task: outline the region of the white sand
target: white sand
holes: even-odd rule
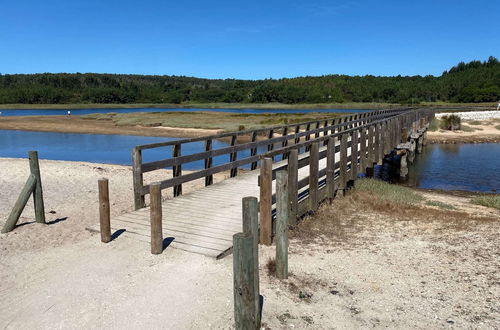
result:
[[[41,166],[47,212],[54,209],[56,214],[47,214],[49,221],[62,217],[69,219],[52,225],[28,224],[0,237],[0,328],[9,329],[109,328],[114,329],[231,329],[233,325],[232,256],[219,261],[174,249],[168,249],[158,256],[150,255],[148,244],[122,237],[107,244],[100,243],[99,236],[83,230],[86,225],[97,222],[97,178],[104,176],[110,178],[112,210],[115,214],[132,208],[131,172],[129,167],[53,161],[42,161]],[[443,231],[437,221],[431,225],[392,220],[382,216],[365,215],[361,210],[352,215],[368,229],[346,234],[349,239],[345,242],[330,240],[303,246],[295,240],[290,241],[290,280],[280,282],[266,275],[265,263],[274,253],[274,247],[260,247],[261,293],[265,297],[263,322],[272,329],[379,328],[500,328],[499,313],[500,290],[498,272],[500,265],[498,231],[498,223],[478,225],[471,231]],[[26,160],[0,159],[0,219],[5,218],[28,173]],[[32,221],[31,204],[23,216],[23,221]],[[299,299],[299,290],[312,295],[310,299]],[[498,211],[484,208],[486,214],[500,217]]]

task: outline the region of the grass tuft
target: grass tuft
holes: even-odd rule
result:
[[[467,122],[467,124],[472,125],[482,125],[482,122],[477,120],[472,120],[474,121]]]
[[[424,197],[417,192],[409,188],[401,186],[388,183],[380,180],[374,179],[361,179],[356,182],[356,190],[363,192],[363,191],[368,192],[377,196],[381,199],[387,201],[394,202],[400,204],[416,204],[420,202],[425,200]]]
[[[453,205],[438,201],[432,200],[426,201],[426,205],[438,207],[444,209],[451,210],[455,210],[458,209],[454,206]]]
[[[473,198],[472,197],[471,203],[488,207],[497,208],[495,209],[500,209],[500,195],[487,195],[483,196],[477,196]]]
[[[438,131],[440,126],[440,120],[437,118],[433,118],[433,119],[430,124],[428,130],[431,131]]]
[[[275,258],[269,258],[265,266],[267,270],[268,275],[271,276],[275,276],[276,274],[276,262]]]
[[[495,128],[498,130],[500,130],[500,125],[496,125]]]

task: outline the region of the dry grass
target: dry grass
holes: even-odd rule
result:
[[[484,196],[477,196],[475,197],[470,201],[474,204],[500,209],[500,195],[486,195]]]
[[[346,244],[353,247],[357,244],[363,244],[369,237],[365,233],[385,231],[387,227],[397,231],[398,226],[411,224],[419,231],[429,231],[466,230],[480,223],[497,221],[497,219],[481,216],[477,216],[455,209],[452,205],[434,201],[427,201],[416,191],[409,188],[393,185],[380,181],[369,179],[364,179],[356,182],[356,188],[345,197],[336,199],[330,204],[323,204],[315,214],[304,218],[291,233],[292,238],[303,244],[327,242]],[[426,203],[432,206],[438,206],[439,208],[426,207]],[[356,239],[363,233],[363,240]]]
[[[267,261],[265,266],[267,271],[268,276],[275,276],[276,274],[276,259],[274,258],[269,258]]]

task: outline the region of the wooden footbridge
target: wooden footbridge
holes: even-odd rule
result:
[[[246,196],[259,197],[260,242],[268,245],[272,243],[275,202],[275,186],[276,170],[287,169],[288,176],[289,206],[289,224],[295,224],[300,217],[310,212],[314,212],[323,200],[334,198],[340,192],[344,192],[361,173],[373,173],[374,164],[382,164],[385,157],[394,156],[401,158],[401,175],[405,175],[407,161],[413,161],[413,154],[421,149],[428,124],[434,115],[433,109],[404,109],[381,110],[323,120],[238,132],[138,146],[133,149],[133,174],[135,211],[123,214],[111,219],[111,229],[116,230],[126,229],[122,235],[147,242],[151,241],[150,209],[146,204],[146,197],[151,191],[151,182],[145,182],[144,173],[164,169],[172,169],[173,176],[158,183],[161,189],[172,189],[174,198],[161,202],[163,236],[171,239],[170,246],[220,259],[231,252],[234,234],[242,231],[242,198]],[[143,157],[147,149],[165,148],[166,159],[144,162]],[[201,179],[205,181],[205,188],[183,195],[182,184]],[[214,174],[228,172],[230,178],[214,184]],[[229,146],[213,148],[215,140],[231,141]],[[183,167],[202,163],[203,169],[183,171]],[[184,155],[181,151],[193,146],[198,147],[197,152]]]

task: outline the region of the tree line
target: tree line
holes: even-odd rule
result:
[[[208,79],[180,76],[167,76],[79,73],[5,74],[0,74],[0,104],[57,104],[90,103],[172,103],[177,104],[186,102],[201,103],[217,102],[240,103],[260,103],[277,102],[289,104],[300,103],[384,102],[395,103],[418,103],[423,101],[476,102],[488,102],[500,100],[500,62],[493,56],[486,61],[461,62],[438,77],[432,76],[394,76],[390,77],[369,75],[361,76],[331,75],[276,79],[252,80],[224,79]]]

